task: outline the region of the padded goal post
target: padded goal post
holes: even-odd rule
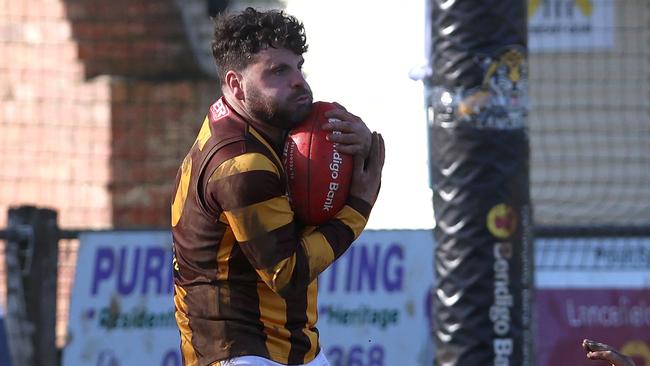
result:
[[[434,338],[436,343],[435,364],[443,366],[532,365],[532,305],[533,301],[532,218],[529,190],[529,146],[527,126],[528,104],[528,66],[526,8],[526,0],[504,0],[496,2],[468,0],[464,1],[433,1],[429,3],[432,35],[431,57],[433,74],[428,84],[429,103],[430,159],[437,248],[435,254]]]

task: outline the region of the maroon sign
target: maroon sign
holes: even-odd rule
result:
[[[581,339],[588,338],[614,346],[626,354],[633,357],[638,366],[650,366],[650,289],[599,289],[537,289],[536,296],[537,322],[538,327],[536,343],[537,366],[554,366],[561,365],[584,366],[598,366],[602,364],[587,359],[581,347]]]

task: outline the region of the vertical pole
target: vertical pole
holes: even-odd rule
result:
[[[526,0],[485,1],[481,0],[431,0],[432,56],[433,73],[428,93],[432,112],[429,119],[431,178],[434,193],[433,202],[436,225],[434,232],[437,244],[434,261],[436,281],[436,289],[434,298],[436,355],[435,364],[443,366],[534,365],[532,352],[533,326],[532,212],[529,194],[529,146],[527,126],[528,101]]]
[[[55,211],[28,206],[23,206],[16,208],[10,208],[8,216],[8,229],[10,233],[6,248],[8,313],[7,327],[11,352],[14,365],[54,366],[58,364],[58,359],[55,341],[57,273],[58,255],[58,238],[57,215]]]
[[[0,366],[11,366],[11,361],[10,354],[7,341],[7,335],[5,330],[4,311],[0,305]]]
[[[34,349],[32,339],[34,331],[34,326],[29,319],[25,298],[24,278],[23,267],[24,257],[22,251],[31,239],[31,227],[22,224],[23,220],[14,209],[10,209],[8,217],[8,239],[5,246],[7,302],[7,317],[6,321],[7,335],[12,365],[23,365],[30,366],[34,365]]]

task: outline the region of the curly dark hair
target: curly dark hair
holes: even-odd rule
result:
[[[231,14],[222,14],[215,19],[214,38],[212,45],[212,52],[216,63],[218,76],[223,83],[225,73],[229,70],[241,70],[254,61],[254,55],[260,51],[269,47],[276,48],[285,48],[299,55],[307,51],[306,37],[303,24],[294,17],[279,10],[272,10],[260,12],[249,6],[242,12]]]

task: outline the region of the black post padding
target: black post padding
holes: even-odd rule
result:
[[[436,288],[434,299],[435,364],[441,366],[534,366],[533,343],[533,254],[532,213],[529,190],[529,144],[527,127],[528,97],[526,0],[431,0],[431,62],[433,70],[428,93],[431,97],[429,127],[430,157],[434,212],[436,226],[434,230],[437,246],[434,260]]]
[[[432,156],[438,164],[433,179],[435,183],[434,204],[437,225],[434,232],[438,245],[435,252],[436,292],[434,299],[435,318],[436,365],[452,366],[505,365],[532,365],[531,343],[532,339],[532,286],[531,209],[529,204],[527,164],[528,158],[528,142],[523,130],[504,131],[483,130],[467,127],[452,129],[433,127],[432,145],[436,147]]]
[[[485,71],[476,58],[487,56],[495,56],[503,46],[517,45],[527,47],[527,11],[526,0],[433,0],[432,13],[432,35],[433,41],[432,54],[434,76],[432,81],[435,85],[451,88],[461,87],[470,88],[481,85]]]

